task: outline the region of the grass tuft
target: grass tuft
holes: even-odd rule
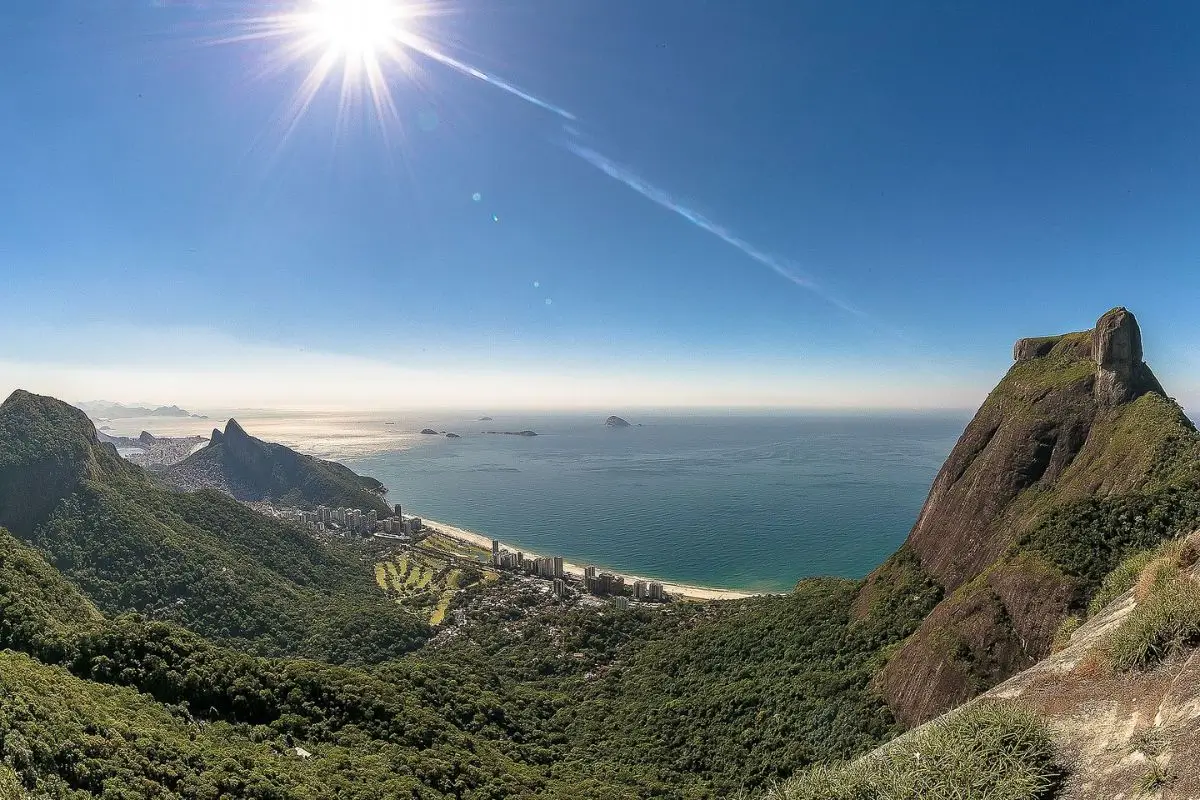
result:
[[[1200,585],[1187,575],[1176,559],[1163,557],[1153,561],[1144,571],[1138,585],[1139,595],[1144,595],[1114,633],[1108,645],[1108,654],[1115,668],[1121,670],[1144,669],[1151,668],[1185,647],[1200,643]]]
[[[768,792],[766,800],[944,800],[973,797],[995,800],[1039,800],[1050,797],[1062,780],[1049,731],[1037,716],[1019,707],[996,703],[979,703],[888,748],[884,752],[841,765],[812,767]]]
[[[1052,645],[1051,652],[1056,653],[1065,649],[1070,645],[1071,637],[1082,624],[1084,620],[1079,616],[1073,614],[1064,618],[1057,631]]]

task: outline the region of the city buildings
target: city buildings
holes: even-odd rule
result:
[[[365,513],[358,509],[350,508],[331,508],[322,505],[311,511],[295,509],[285,509],[278,513],[283,518],[298,522],[321,531],[358,534],[367,536],[377,533],[399,536],[414,537],[423,530],[423,522],[420,517],[398,514],[380,519],[377,511],[371,510]],[[398,513],[401,506],[396,504],[395,508]]]
[[[527,559],[522,551],[513,552],[503,548],[498,540],[492,539],[492,565],[498,568],[505,569],[522,570],[527,574],[550,579],[560,579],[565,577],[564,561],[562,557],[539,557]]]
[[[595,574],[595,567],[590,567],[585,570],[585,587],[588,592],[597,595],[618,595],[624,593],[625,585],[624,577],[605,572]],[[590,569],[592,577],[588,577]]]
[[[635,581],[632,586],[633,596],[634,600],[647,601],[664,601],[665,599],[663,584],[659,582],[647,581]]]
[[[619,595],[612,598],[612,603],[615,609],[620,610],[627,610],[629,607],[629,599],[623,595]]]

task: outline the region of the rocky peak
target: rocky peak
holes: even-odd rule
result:
[[[1093,329],[1016,341],[1013,352],[1016,362],[973,417],[936,478],[904,549],[916,557],[921,573],[942,587],[947,596],[888,662],[876,683],[897,717],[907,724],[923,721],[1039,660],[1047,652],[1058,622],[1078,599],[1079,584],[1069,575],[1022,550],[1021,540],[1051,511],[1081,499],[1136,492],[1147,484],[1167,440],[1194,428],[1144,363],[1138,323],[1127,309],[1117,308],[1102,315]],[[866,584],[863,607],[874,597],[873,583],[886,574],[887,564]]]
[[[235,419],[231,418],[227,422],[224,434],[225,438],[243,439],[251,438]]]
[[[1144,371],[1142,343],[1140,329],[1134,316],[1124,308],[1118,306],[1101,317],[1093,330],[1092,347],[1098,370],[1096,385],[1096,397],[1102,403],[1115,404],[1131,400],[1140,393],[1142,372]]]
[[[1017,363],[1027,362],[1053,355],[1064,356],[1095,362],[1096,376],[1094,383],[1094,397],[1101,407],[1118,405],[1133,400],[1148,391],[1162,391],[1160,386],[1144,362],[1140,330],[1134,315],[1123,307],[1117,307],[1101,316],[1093,329],[1073,334],[1019,339],[1014,345],[1013,356]]]
[[[220,443],[223,439],[223,434],[219,428],[214,428],[210,435],[209,446],[214,446]]]
[[[144,444],[149,445],[153,444],[157,440],[154,436],[147,431],[143,430],[139,436],[138,441]]]

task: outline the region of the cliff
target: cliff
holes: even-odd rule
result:
[[[1082,505],[1101,503],[1107,498],[1129,498],[1168,488],[1181,451],[1195,444],[1196,432],[1179,407],[1169,399],[1143,358],[1140,330],[1133,314],[1119,307],[1103,315],[1092,330],[1018,341],[1013,349],[1016,362],[978,410],[941,469],[902,551],[915,557],[921,571],[943,588],[945,598],[889,661],[874,683],[899,720],[912,726],[956,706],[1047,655],[1059,621],[1085,600],[1105,571],[1140,539],[1173,533],[1167,530],[1134,531],[1129,541],[1096,535],[1090,524]],[[865,582],[855,610],[862,614],[889,568],[886,564]]]

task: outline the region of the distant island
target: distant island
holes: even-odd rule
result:
[[[494,421],[492,417],[488,416],[483,416],[477,419],[481,422],[484,421]]]
[[[532,437],[540,435],[532,430],[524,430],[522,431],[484,431],[483,434],[494,435],[506,435]]]
[[[146,417],[178,417],[202,419],[208,419],[205,415],[191,413],[175,405],[152,408],[137,406],[129,406],[108,401],[89,401],[76,404],[76,407],[84,411],[89,417],[102,421]]]
[[[424,428],[420,433],[423,435],[439,435],[437,431],[429,428]]]
[[[461,438],[460,435],[452,432],[450,432],[445,434],[446,438],[457,439]]]
[[[631,424],[623,418],[616,416],[609,416],[605,422],[605,426],[613,428],[624,428],[631,427]]]

